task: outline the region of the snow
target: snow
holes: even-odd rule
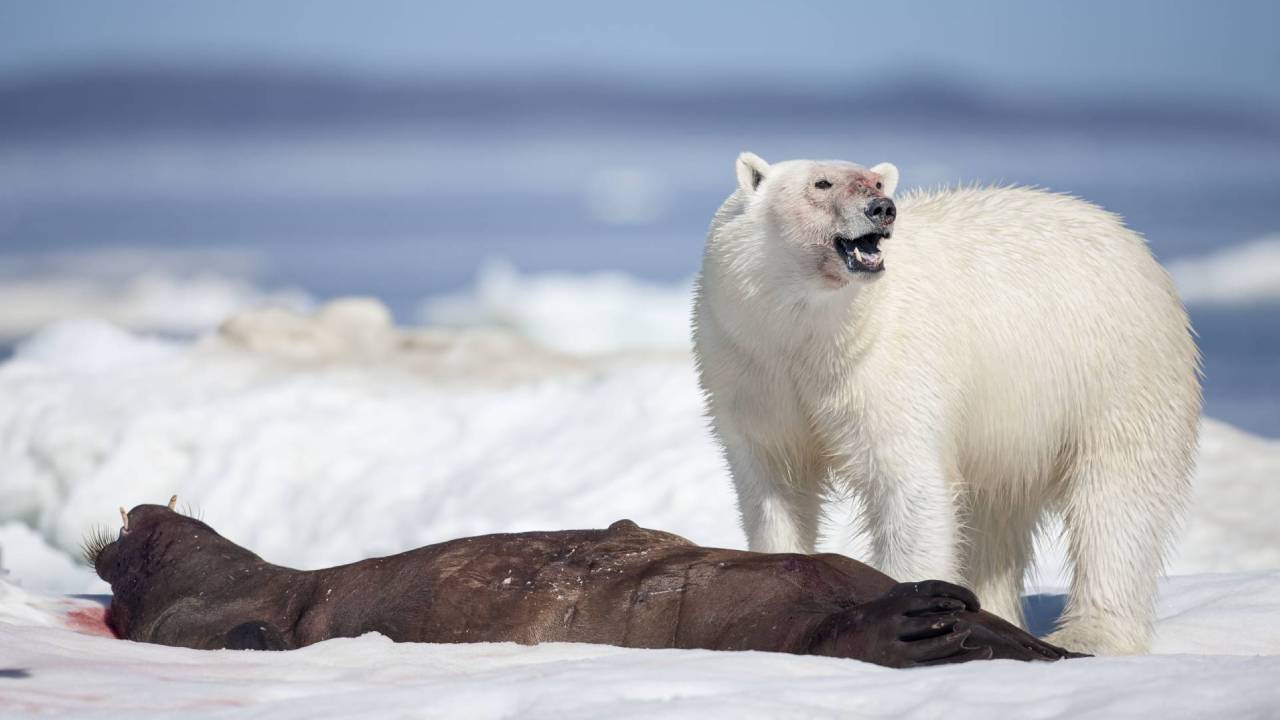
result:
[[[599,273],[587,275],[521,273],[507,262],[496,261],[482,269],[473,289],[462,293],[429,298],[422,303],[420,314],[426,324],[457,327],[501,327],[510,329],[546,346],[574,353],[596,353],[643,348],[687,349],[691,344],[689,324],[693,283],[692,278],[677,285],[650,284],[621,273]]]
[[[0,578],[0,718],[46,712],[70,716],[197,717],[241,710],[265,717],[695,717],[1035,717],[1266,716],[1280,711],[1280,532],[1270,516],[1280,504],[1280,445],[1206,418],[1189,524],[1161,593],[1155,653],[1148,657],[1091,659],[1043,666],[996,662],[914,671],[892,671],[851,661],[766,654],[631,650],[581,645],[395,645],[380,636],[335,640],[288,654],[208,652],[132,644],[94,635],[102,599],[62,595],[107,591],[90,571],[70,561],[88,527],[119,524],[116,506],[165,501],[172,492],[225,535],[276,562],[309,569],[483,532],[602,526],[624,516],[714,546],[743,547],[728,476],[708,435],[686,340],[668,328],[671,353],[627,352],[623,327],[606,355],[564,357],[497,331],[396,330],[359,304],[315,317],[241,315],[232,334],[180,341],[141,336],[99,321],[60,322],[34,335],[0,369],[0,558],[10,574]],[[1029,603],[1036,626],[1046,626],[1061,603],[1061,547],[1047,543]],[[571,304],[547,292],[508,323],[523,331]],[[847,507],[831,515],[829,548],[850,551]],[[353,352],[349,343],[320,341],[339,329],[370,340],[377,352]],[[542,340],[572,349],[573,333],[548,321]],[[561,319],[565,327],[590,314],[589,309]],[[512,307],[495,292],[490,308]],[[522,293],[533,280],[513,278]]]
[[[56,325],[30,339],[0,371],[0,521],[24,519],[60,550],[73,552],[89,526],[116,522],[115,507],[165,499],[173,493],[196,506],[222,533],[276,561],[310,568],[471,534],[544,528],[604,526],[624,516],[720,545],[742,545],[731,492],[705,425],[690,359],[585,362],[547,369],[543,378],[513,385],[491,383],[473,376],[415,372],[425,362],[309,361],[304,365],[242,352],[224,342],[184,343],[136,338],[109,326],[85,321]],[[488,368],[481,378],[508,375],[502,368],[527,362],[523,345],[459,343],[414,352],[453,355],[460,366]],[[88,580],[62,590],[94,588]]]
[[[1180,653],[1131,658],[1096,658],[1048,665],[998,661],[922,670],[896,671],[854,661],[764,653],[620,649],[606,646],[555,644],[397,645],[376,634],[330,641],[289,653],[209,652],[128,643],[57,627],[51,620],[69,607],[92,612],[101,608],[91,600],[69,601],[36,596],[0,583],[0,716],[46,713],[69,717],[210,717],[238,710],[260,717],[678,718],[831,717],[894,718],[1084,717],[1139,718],[1264,717],[1280,706],[1280,657],[1234,654],[1279,647],[1280,572],[1171,579],[1162,586],[1166,597],[1191,597],[1174,608],[1162,607],[1157,652]],[[1231,598],[1251,597],[1255,610],[1270,606],[1271,613],[1252,616],[1250,625],[1231,624],[1224,615],[1244,620]],[[1261,638],[1251,637],[1260,625],[1270,630]]]

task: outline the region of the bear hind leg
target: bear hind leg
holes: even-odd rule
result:
[[[1162,454],[1160,444],[1148,435],[1147,440],[1083,450],[1066,482],[1063,513],[1073,574],[1069,599],[1056,631],[1045,639],[1075,651],[1109,655],[1145,653],[1150,645],[1158,580],[1175,526],[1190,490],[1188,447],[1181,447]]]

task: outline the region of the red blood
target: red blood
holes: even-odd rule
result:
[[[66,615],[66,623],[69,628],[81,633],[109,637],[117,637],[107,623],[107,609],[100,607],[82,607],[69,611]]]

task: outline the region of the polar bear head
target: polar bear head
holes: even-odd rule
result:
[[[900,174],[895,166],[886,162],[868,169],[854,163],[839,161],[790,160],[771,165],[753,153],[743,152],[736,161],[736,173],[745,211],[757,229],[764,232],[765,252],[785,263],[787,272],[810,277],[821,287],[842,288],[853,283],[870,281],[885,268],[880,243],[891,236],[897,211],[892,198]]]

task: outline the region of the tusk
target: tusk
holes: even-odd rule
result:
[[[123,528],[128,531],[129,525],[129,517],[127,511],[121,506],[119,510],[123,523]]]
[[[169,510],[174,510],[176,506],[177,500],[177,495],[175,494],[170,498],[167,506]]]

